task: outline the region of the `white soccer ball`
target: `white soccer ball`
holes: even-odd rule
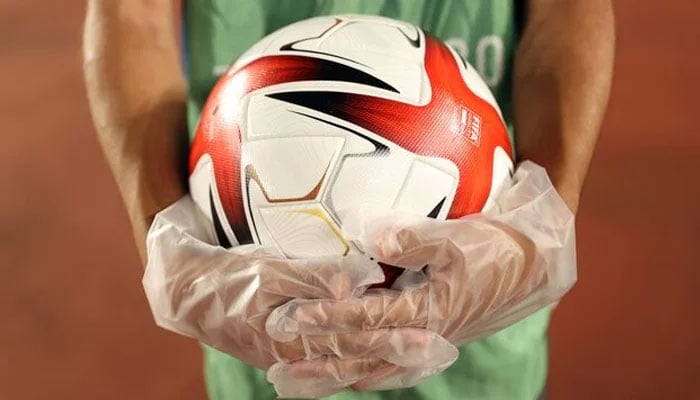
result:
[[[286,257],[297,258],[346,254],[359,251],[342,233],[344,211],[369,207],[375,210],[398,210],[435,218],[455,218],[494,207],[497,194],[510,182],[512,150],[499,109],[491,93],[477,73],[450,48],[413,25],[381,17],[361,16],[317,17],[288,26],[260,40],[221,77],[203,109],[190,152],[190,191],[195,201],[212,222],[211,229],[223,246],[253,243],[275,248]]]

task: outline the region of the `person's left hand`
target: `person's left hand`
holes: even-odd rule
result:
[[[345,233],[360,243],[367,252],[382,261],[415,271],[402,290],[371,290],[361,297],[341,300],[294,300],[275,310],[268,319],[266,326],[271,337],[281,341],[293,340],[299,335],[309,335],[356,332],[401,327],[427,328],[443,336],[455,344],[464,344],[502,329],[561,298],[576,281],[574,216],[559,196],[542,168],[526,162],[516,171],[514,185],[500,199],[499,204],[503,212],[496,216],[476,215],[457,220],[442,221],[394,213],[377,215],[359,214],[351,225],[344,224]],[[419,382],[410,369],[387,366],[369,377],[352,385],[355,390],[379,390],[413,386]],[[289,373],[303,379],[305,375],[292,364],[287,366]]]

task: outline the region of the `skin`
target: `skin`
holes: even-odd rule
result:
[[[83,46],[84,60],[84,74],[90,107],[98,138],[116,181],[130,219],[137,248],[145,266],[146,257],[145,244],[146,234],[155,214],[187,194],[187,174],[186,87],[175,30],[178,2],[171,0],[88,0]]]
[[[117,183],[129,216],[138,250],[145,264],[145,242],[146,234],[155,214],[187,193],[185,160],[187,149],[185,111],[186,93],[175,29],[178,2],[174,0],[89,0],[84,35],[85,80],[91,109],[98,137]],[[614,56],[614,19],[610,0],[569,1],[565,0],[533,0],[528,3],[527,23],[515,56],[513,101],[515,110],[516,147],[520,160],[531,160],[545,167],[555,186],[571,210],[576,212],[607,104],[611,82]],[[388,368],[382,363],[364,362],[365,368]],[[341,361],[336,368],[351,368],[352,361]],[[369,386],[372,382],[356,385],[358,389]]]
[[[545,168],[559,193],[573,211],[577,211],[583,186],[598,137],[608,100],[613,72],[614,50],[614,20],[611,0],[568,1],[564,0],[533,0],[529,4],[525,29],[515,55],[514,78],[514,118],[517,153],[521,159],[534,161]]]

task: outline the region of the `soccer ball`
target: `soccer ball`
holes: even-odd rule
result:
[[[203,108],[191,147],[189,167],[191,196],[211,222],[211,232],[223,247],[254,243],[274,248],[289,259],[345,254],[362,251],[342,235],[343,211],[370,206],[374,210],[399,210],[433,218],[456,218],[494,208],[497,195],[510,181],[513,165],[510,141],[499,109],[492,94],[475,70],[446,45],[413,25],[381,17],[365,16],[335,16],[314,18],[295,23],[265,37],[242,56],[219,80]]]

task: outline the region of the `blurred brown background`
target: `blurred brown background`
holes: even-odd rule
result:
[[[80,47],[83,1],[1,0],[0,7],[0,120],[3,130],[0,148],[0,341],[0,399],[205,399],[199,347],[193,342],[154,327],[140,284],[141,269],[117,190],[99,150],[90,124],[80,69]],[[550,399],[700,399],[700,314],[697,289],[700,283],[700,192],[696,171],[700,170],[700,133],[698,126],[700,83],[700,3],[693,0],[668,2],[616,0],[618,31],[616,75],[609,113],[580,212],[578,225],[580,281],[556,312],[551,331]]]

